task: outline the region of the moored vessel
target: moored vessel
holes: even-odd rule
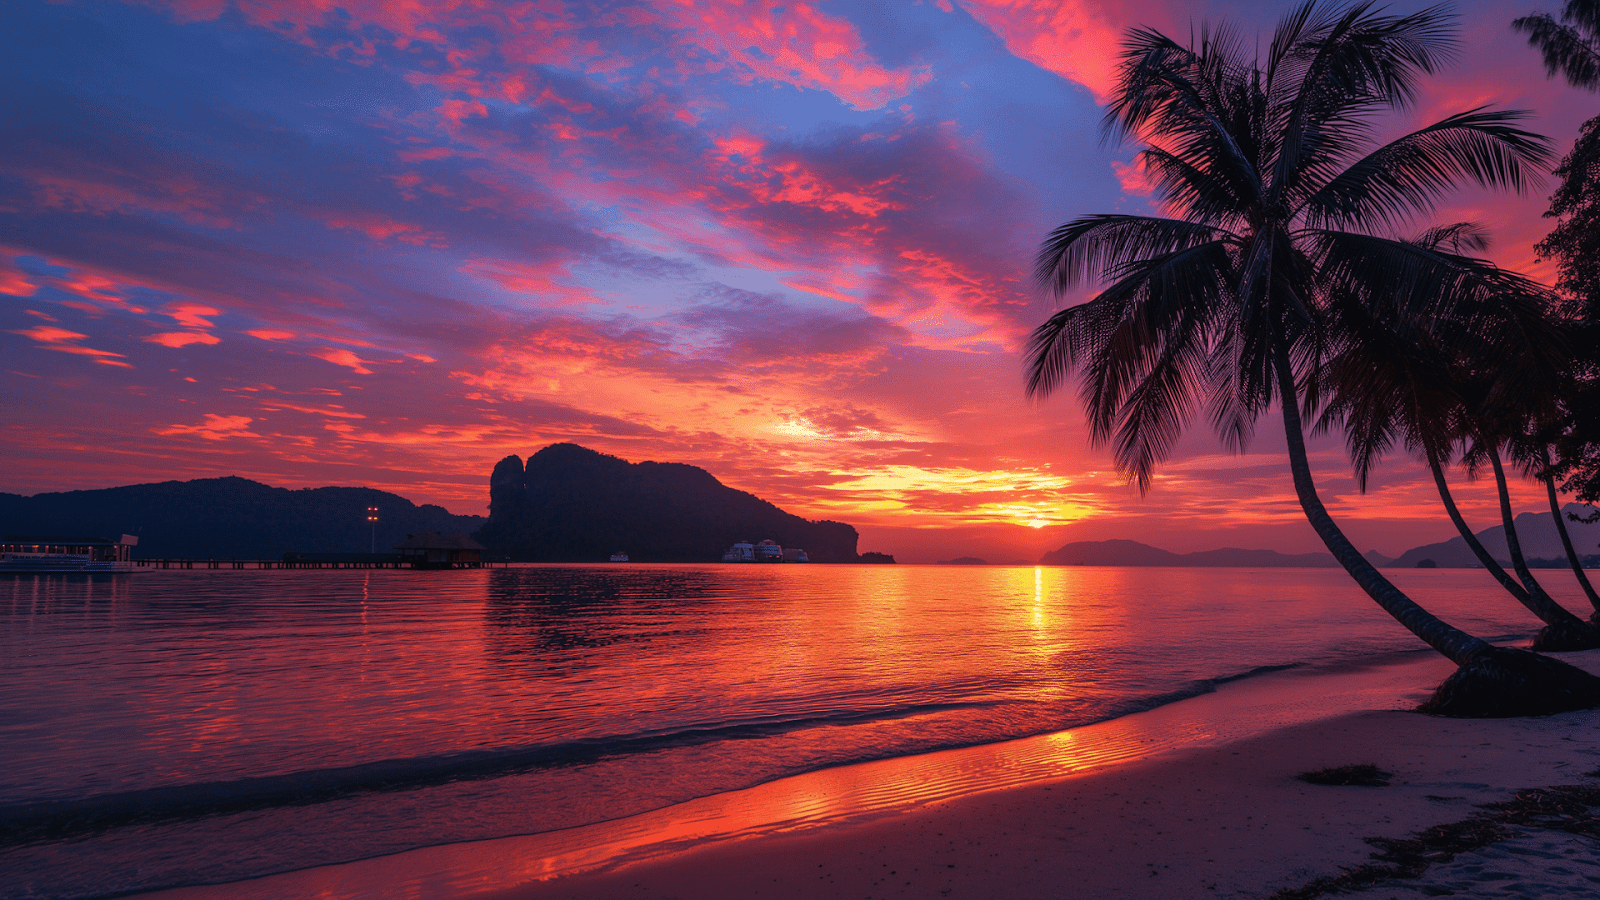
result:
[[[132,572],[131,550],[138,542],[138,536],[123,534],[116,540],[97,537],[56,537],[7,535],[0,545],[0,574],[99,573]]]

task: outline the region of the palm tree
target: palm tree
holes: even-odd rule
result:
[[[1566,557],[1578,583],[1593,607],[1590,622],[1600,625],[1600,597],[1584,570],[1581,556],[1576,550],[1565,522],[1565,516],[1559,499],[1555,477],[1552,473],[1553,466],[1547,443],[1541,443],[1537,450],[1538,478],[1544,485],[1551,511]]]
[[[1562,73],[1574,87],[1600,89],[1600,0],[1567,0],[1559,21],[1545,12],[1513,20],[1512,27],[1528,35],[1530,44],[1541,50],[1549,77]]]
[[[1542,645],[1545,649],[1558,650],[1591,649],[1595,647],[1593,629],[1556,603],[1537,581],[1528,565],[1522,550],[1509,495],[1508,482],[1498,449],[1492,441],[1480,438],[1478,451],[1490,464],[1495,480],[1502,523],[1507,543],[1507,551],[1516,573],[1536,606],[1556,613],[1553,619],[1549,613],[1540,614],[1553,630]],[[1558,512],[1557,516],[1558,528],[1562,528]]]
[[[1294,485],[1303,511],[1324,544],[1369,595],[1414,634],[1461,667],[1428,704],[1432,711],[1471,715],[1525,714],[1600,704],[1600,679],[1535,654],[1498,648],[1441,621],[1404,595],[1359,553],[1336,525],[1317,493],[1304,445],[1301,397],[1313,408],[1325,389],[1319,366],[1352,338],[1347,323],[1377,310],[1393,310],[1402,322],[1441,305],[1488,305],[1500,289],[1443,254],[1374,232],[1429,207],[1460,180],[1517,189],[1549,155],[1547,140],[1514,126],[1520,114],[1475,108],[1375,147],[1376,118],[1413,100],[1419,75],[1433,71],[1452,47],[1448,15],[1437,7],[1404,17],[1383,15],[1366,2],[1340,8],[1310,0],[1284,16],[1263,58],[1250,56],[1231,30],[1207,28],[1187,47],[1151,29],[1133,29],[1124,44],[1118,85],[1105,117],[1108,134],[1135,134],[1149,144],[1141,154],[1171,216],[1091,215],[1068,222],[1051,233],[1040,249],[1034,274],[1057,297],[1090,280],[1107,285],[1088,302],[1061,310],[1036,329],[1031,339],[1028,393],[1046,396],[1079,370],[1093,440],[1113,444],[1117,464],[1142,490],[1202,402],[1226,444],[1241,449],[1274,400],[1281,411]]]
[[[1358,485],[1365,492],[1372,468],[1396,441],[1418,450],[1429,467],[1448,516],[1481,564],[1516,600],[1547,624],[1534,640],[1534,649],[1571,650],[1600,648],[1600,632],[1558,605],[1533,579],[1521,555],[1511,521],[1506,519],[1513,560],[1522,582],[1518,583],[1497,563],[1468,526],[1453,499],[1442,467],[1450,456],[1449,447],[1476,428],[1467,396],[1470,382],[1492,387],[1475,392],[1509,407],[1508,398],[1534,396],[1558,378],[1565,356],[1545,311],[1548,292],[1462,253],[1487,248],[1483,234],[1468,222],[1431,230],[1411,243],[1451,258],[1454,265],[1477,270],[1485,283],[1499,282],[1506,291],[1498,303],[1472,310],[1445,307],[1435,312],[1475,312],[1475,318],[1425,322],[1415,315],[1397,319],[1390,311],[1345,308],[1348,339],[1323,369],[1331,392],[1316,429],[1320,431],[1342,423]],[[1509,514],[1509,501],[1502,483],[1502,509]],[[1434,339],[1436,333],[1451,337],[1449,347]]]
[[[1559,607],[1538,582],[1525,560],[1510,500],[1508,482],[1499,447],[1504,446],[1525,473],[1545,483],[1554,524],[1566,550],[1570,566],[1596,609],[1600,611],[1600,597],[1595,596],[1572,545],[1554,487],[1548,453],[1550,432],[1560,430],[1569,415],[1563,400],[1572,392],[1572,368],[1577,359],[1571,354],[1565,329],[1541,312],[1531,316],[1507,317],[1500,331],[1522,339],[1501,356],[1514,360],[1492,369],[1481,365],[1466,377],[1501,382],[1496,389],[1478,389],[1475,407],[1467,413],[1466,435],[1473,443],[1466,460],[1473,466],[1488,462],[1494,477],[1508,554],[1519,579],[1536,604],[1559,615],[1559,620],[1541,613],[1552,629],[1541,636],[1545,649],[1586,649],[1595,637],[1591,630],[1573,625],[1574,616]],[[1508,390],[1504,384],[1509,378],[1514,382]]]
[[[1578,308],[1592,333],[1600,314],[1600,294],[1596,290],[1594,209],[1594,176],[1600,156],[1600,117],[1585,123],[1572,151],[1555,171],[1562,180],[1547,215],[1563,219],[1537,248],[1540,255],[1557,258],[1560,264],[1559,286],[1579,299]],[[1572,86],[1600,91],[1600,0],[1567,0],[1558,20],[1545,12],[1513,20],[1512,27],[1528,35],[1529,42],[1542,52],[1549,78],[1561,73]],[[1597,466],[1592,460],[1575,465],[1572,455],[1584,460],[1593,443],[1594,355],[1591,348],[1591,371],[1578,378],[1568,394],[1568,414],[1579,397],[1589,398],[1588,412],[1569,419],[1565,434],[1557,439],[1578,453],[1563,453],[1560,467],[1551,465],[1547,444],[1538,448],[1540,473],[1569,565],[1595,610],[1590,619],[1600,624],[1600,595],[1589,581],[1568,532],[1555,487],[1555,470],[1571,473],[1576,468],[1586,469],[1588,493],[1593,493]]]

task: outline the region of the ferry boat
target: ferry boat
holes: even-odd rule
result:
[[[806,562],[808,558],[804,550],[796,548],[785,549],[775,541],[769,539],[753,544],[747,541],[735,542],[722,556],[722,562],[751,563]]]
[[[614,563],[621,562],[629,562],[629,557],[627,553],[622,551],[618,551],[610,555],[609,561]]]
[[[95,537],[57,537],[7,536],[0,543],[0,574],[97,573],[132,572],[131,550],[138,542],[138,536],[124,534],[116,541]]]

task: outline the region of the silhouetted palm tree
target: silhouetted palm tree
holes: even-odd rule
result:
[[[1541,442],[1537,450],[1537,477],[1544,485],[1554,521],[1570,568],[1593,608],[1590,618],[1590,622],[1600,625],[1600,597],[1584,570],[1582,557],[1576,550],[1565,522],[1565,515],[1559,499],[1548,443]]]
[[[1378,310],[1394,310],[1397,321],[1444,304],[1490,304],[1500,288],[1436,251],[1374,232],[1422,211],[1460,181],[1521,189],[1529,168],[1549,158],[1548,141],[1514,126],[1520,114],[1471,109],[1374,148],[1377,120],[1383,112],[1410,104],[1420,75],[1433,70],[1452,47],[1448,15],[1437,7],[1404,17],[1383,15],[1365,3],[1336,9],[1308,1],[1281,20],[1264,58],[1252,56],[1229,29],[1204,28],[1190,47],[1147,28],[1129,33],[1106,120],[1108,132],[1134,134],[1150,145],[1140,155],[1171,216],[1092,215],[1056,228],[1040,249],[1035,276],[1060,297],[1087,280],[1108,284],[1092,300],[1054,314],[1032,335],[1029,394],[1049,394],[1080,368],[1093,439],[1114,444],[1117,463],[1142,490],[1202,401],[1225,441],[1238,449],[1249,439],[1256,419],[1279,400],[1295,488],[1304,512],[1325,545],[1370,596],[1416,635],[1461,667],[1431,703],[1435,711],[1482,715],[1589,706],[1600,700],[1600,680],[1533,654],[1494,647],[1428,614],[1381,575],[1340,532],[1316,492],[1305,449],[1300,397],[1314,406],[1324,390],[1319,365],[1351,338],[1348,324]],[[1495,696],[1480,704],[1470,683]]]
[[[1574,87],[1600,89],[1600,0],[1567,0],[1559,20],[1544,12],[1513,20],[1512,27],[1528,35],[1530,44],[1541,50],[1549,76],[1563,74]]]
[[[1594,267],[1577,259],[1579,246],[1594,247],[1593,220],[1576,221],[1572,214],[1593,204],[1584,196],[1595,168],[1595,135],[1597,118],[1586,122],[1573,150],[1556,172],[1563,179],[1547,214],[1565,219],[1537,248],[1542,255],[1558,257],[1561,263],[1560,286],[1578,295],[1591,330],[1595,324]],[[1600,90],[1600,0],[1567,0],[1559,20],[1543,12],[1513,20],[1513,28],[1528,35],[1530,44],[1541,50],[1549,76],[1563,75],[1575,87]],[[1546,444],[1538,448],[1539,479],[1545,483],[1547,496],[1569,565],[1595,610],[1590,619],[1600,624],[1600,595],[1588,579],[1564,521]],[[1575,399],[1580,390],[1568,392]]]
[[[1375,463],[1397,442],[1419,452],[1428,465],[1449,518],[1483,567],[1520,603],[1547,624],[1534,641],[1535,649],[1570,650],[1600,648],[1600,632],[1556,603],[1532,577],[1521,554],[1503,480],[1499,482],[1508,543],[1521,584],[1506,573],[1469,528],[1453,500],[1443,468],[1452,455],[1449,448],[1482,432],[1467,396],[1479,397],[1478,403],[1496,402],[1504,411],[1534,415],[1529,399],[1550,394],[1566,360],[1554,323],[1543,313],[1549,302],[1548,292],[1462,252],[1486,248],[1486,240],[1474,225],[1463,223],[1431,230],[1411,243],[1453,258],[1454,265],[1477,270],[1485,284],[1500,283],[1505,292],[1490,304],[1439,304],[1432,314],[1453,314],[1458,318],[1446,322],[1412,310],[1400,318],[1383,309],[1346,311],[1360,316],[1344,323],[1350,338],[1325,366],[1329,397],[1317,430],[1342,423],[1359,487],[1364,491]],[[1450,345],[1441,344],[1434,335],[1451,335]]]

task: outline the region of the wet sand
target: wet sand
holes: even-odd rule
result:
[[[1114,898],[1263,897],[1370,861],[1369,837],[1396,838],[1472,815],[1479,804],[1508,799],[1517,788],[1600,782],[1581,774],[1600,768],[1600,713],[1581,712],[1536,719],[1450,721],[1408,712],[1450,669],[1442,659],[1423,659],[1335,675],[1280,673],[1095,726],[1003,744],[842,767],[567,832],[441,847],[225,885],[163,892],[163,897],[321,897],[664,898]],[[1427,896],[1430,888],[1478,896],[1589,895],[1597,888],[1596,846],[1589,838],[1535,829],[1429,869],[1422,878],[1364,891],[1369,897]],[[1300,771],[1364,762],[1393,773],[1388,787],[1317,787],[1294,778]],[[1600,673],[1600,651],[1562,656]]]

